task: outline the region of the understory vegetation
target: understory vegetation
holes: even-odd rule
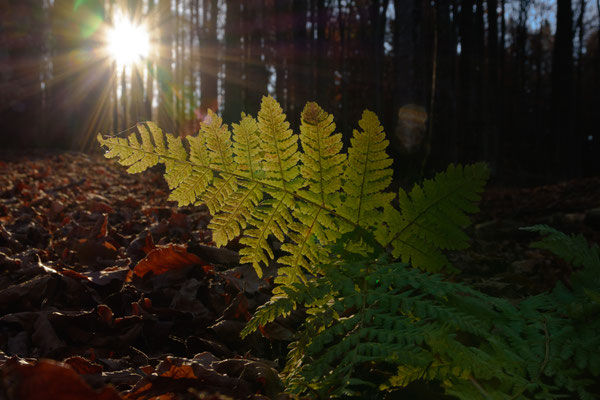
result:
[[[600,324],[600,251],[581,236],[568,236],[542,224],[525,229],[544,235],[534,246],[556,254],[575,267],[568,286],[560,283],[551,291],[534,296],[515,304],[505,299],[489,296],[452,279],[457,271],[444,252],[465,249],[470,241],[464,230],[476,208],[489,174],[486,164],[453,165],[408,191],[391,192],[392,161],[386,152],[388,141],[376,115],[365,110],[346,152],[342,151],[341,135],[335,132],[334,118],[315,103],[308,103],[301,115],[300,134],[293,134],[278,102],[265,96],[257,118],[245,114],[231,129],[211,111],[197,135],[180,138],[164,132],[151,122],[141,124],[126,137],[97,137],[108,158],[115,158],[133,174],[160,163],[165,164],[165,178],[171,190],[170,198],[182,206],[206,204],[213,217],[209,225],[214,243],[220,247],[241,236],[241,262],[252,264],[259,277],[263,266],[276,261],[279,270],[272,298],[257,310],[242,332],[243,337],[300,308],[307,316],[295,335],[282,373],[288,393],[315,398],[354,396],[362,398],[404,387],[416,381],[433,381],[448,394],[463,399],[556,399],[574,393],[583,399],[595,399],[600,389],[595,382],[600,374]]]

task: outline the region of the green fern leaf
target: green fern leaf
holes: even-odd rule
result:
[[[260,160],[259,134],[256,121],[252,117],[242,114],[242,118],[239,124],[233,124],[233,147],[234,159],[238,173],[249,180],[240,180],[235,191],[218,212],[214,214],[209,227],[213,232],[213,239],[218,246],[222,246],[241,234],[252,217],[252,211],[263,199],[263,186],[258,180],[261,172],[259,168]]]
[[[587,240],[581,235],[575,235],[569,236],[546,225],[536,225],[529,227],[521,228],[522,230],[538,232],[546,236],[542,240],[532,244],[532,247],[540,248],[548,250],[577,267],[596,268],[600,268],[600,250],[597,244],[589,246]]]
[[[300,156],[298,149],[298,136],[293,134],[280,105],[271,97],[263,97],[260,110],[258,114],[258,123],[260,143],[260,149],[263,153],[264,162],[262,164],[262,168],[266,171],[265,179],[273,186],[284,189],[286,192],[291,193],[297,190],[304,185],[303,180],[299,178],[299,172],[298,163]]]
[[[159,161],[159,154],[154,151],[154,145],[151,139],[149,131],[144,124],[136,124],[141,138],[141,143],[135,133],[131,134],[128,138],[104,138],[99,134],[97,138],[101,145],[109,147],[109,151],[105,153],[105,158],[117,158],[120,164],[128,167],[127,172],[132,174],[142,172],[151,167],[155,166]],[[161,143],[164,149],[164,144]]]
[[[376,235],[379,241],[393,247],[392,255],[401,258],[403,262],[410,262],[414,267],[433,272],[438,271],[445,267],[450,270],[454,269],[440,249],[462,249],[468,247],[468,238],[462,229],[469,224],[468,214],[478,211],[477,203],[489,174],[486,164],[480,163],[463,167],[450,165],[445,172],[437,174],[434,179],[425,181],[422,186],[415,185],[409,194],[400,188],[399,195],[400,211],[388,206],[385,210],[385,225],[380,225]]]
[[[332,116],[324,111],[316,103],[308,102],[301,115],[302,119],[300,139],[304,151],[301,155],[301,174],[308,184],[306,190],[302,190],[301,195],[310,202],[298,201],[293,211],[293,215],[298,222],[291,224],[289,235],[291,240],[283,244],[282,249],[290,254],[280,258],[279,262],[289,267],[280,268],[280,275],[277,279],[278,283],[290,283],[304,278],[302,269],[312,272],[313,266],[328,256],[324,246],[338,239],[340,230],[339,225],[331,211],[338,209],[341,204],[340,198],[341,180],[346,156],[340,153],[342,147],[341,134],[333,134],[335,127]]]
[[[299,170],[298,163],[300,156],[298,149],[298,137],[292,133],[279,104],[271,97],[263,97],[261,108],[258,115],[259,147],[263,157],[261,166],[265,174],[261,182],[267,183],[264,188],[271,198],[263,201],[253,211],[250,223],[254,228],[246,231],[246,236],[239,241],[247,246],[240,251],[241,261],[251,263],[260,276],[260,263],[268,264],[268,260],[274,258],[274,254],[267,241],[269,235],[272,234],[282,242],[289,233],[289,227],[294,221],[291,213],[295,206],[295,193],[304,185],[303,180],[299,178]]]
[[[351,140],[351,146],[348,151],[348,162],[344,177],[343,190],[346,197],[341,208],[340,213],[356,225],[367,228],[377,225],[381,220],[381,214],[378,210],[388,205],[395,196],[391,193],[382,192],[390,185],[392,178],[392,161],[385,151],[389,143],[377,117],[373,112],[367,110],[363,112],[362,119],[358,122],[363,131],[354,130]]]
[[[181,139],[167,134],[168,150],[169,157],[162,157],[166,169],[164,177],[170,189],[172,190],[180,186],[182,182],[192,174],[192,164],[187,162],[187,157],[188,155]]]

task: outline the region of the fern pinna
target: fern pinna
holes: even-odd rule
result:
[[[488,175],[488,169],[482,164],[467,166],[451,166],[421,187],[416,185],[409,195],[400,189],[400,211],[391,205],[395,195],[387,190],[392,178],[391,160],[385,151],[389,143],[376,115],[366,110],[359,122],[360,130],[354,130],[347,156],[342,152],[341,135],[335,132],[334,118],[315,103],[308,103],[301,115],[300,135],[292,133],[280,106],[272,97],[264,97],[257,120],[243,113],[239,124],[233,124],[233,134],[217,115],[210,111],[198,134],[183,139],[164,133],[152,122],[138,124],[138,133],[131,133],[127,138],[98,136],[98,140],[107,150],[105,157],[115,157],[133,173],[140,172],[159,163],[166,164],[165,178],[172,191],[169,198],[183,205],[205,203],[213,216],[210,226],[216,246],[223,246],[243,232],[241,261],[251,263],[260,277],[262,265],[275,257],[268,237],[272,235],[284,244],[280,247],[286,254],[277,259],[281,267],[277,283],[289,284],[306,281],[306,273],[313,274],[315,266],[327,259],[327,245],[334,242],[344,233],[359,227],[376,232],[379,244],[390,247],[394,255],[421,269],[438,272],[441,268],[451,269],[451,265],[438,249],[455,249],[466,247],[466,237],[461,229],[468,223],[467,214],[477,210],[476,205]]]

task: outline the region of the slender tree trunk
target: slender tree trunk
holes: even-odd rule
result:
[[[174,29],[171,8],[171,0],[159,0],[158,11],[158,15],[159,21],[158,26],[160,30],[160,44],[157,77],[159,88],[158,111],[158,121],[163,130],[170,132],[174,132],[175,128],[173,92],[173,75],[171,66],[172,62],[173,29]]]
[[[499,155],[498,151],[499,141],[499,121],[501,117],[498,107],[499,86],[498,85],[499,73],[498,58],[499,54],[498,43],[498,16],[497,9],[498,5],[497,0],[487,0],[488,22],[488,81],[486,89],[487,94],[486,98],[487,100],[486,104],[487,108],[486,112],[489,129],[490,138],[489,143],[489,151],[486,157],[495,168]]]
[[[433,8],[433,12],[432,16],[433,20],[433,27],[434,35],[433,39],[432,62],[431,82],[429,104],[427,119],[427,129],[424,140],[424,153],[421,165],[421,175],[424,175],[431,151],[431,141],[433,137],[433,131],[435,116],[435,106],[436,92],[437,76],[438,54],[438,37],[439,33],[437,19],[437,2],[432,3]]]
[[[473,81],[471,89],[472,103],[472,138],[474,146],[471,158],[473,160],[487,159],[489,154],[490,140],[490,133],[486,128],[484,113],[487,111],[484,106],[487,102],[487,98],[484,88],[485,47],[485,35],[484,21],[483,0],[476,0],[475,4],[476,8],[474,24],[474,28],[473,67]]]
[[[338,100],[340,103],[341,120],[340,129],[344,134],[343,135],[344,147],[348,148],[350,141],[350,137],[348,118],[349,111],[348,110],[348,68],[347,63],[348,53],[347,44],[348,40],[347,35],[347,27],[345,15],[341,0],[338,0],[337,4],[338,8],[338,26],[340,38],[340,60],[339,62],[340,68],[339,72],[341,76],[340,85],[341,101]]]
[[[181,134],[182,130],[182,117],[181,119],[183,102],[184,100],[182,90],[183,88],[181,84],[182,78],[181,74],[182,60],[181,54],[182,52],[182,27],[180,13],[180,0],[175,0],[174,19],[175,28],[174,33],[175,49],[174,60],[173,78],[174,86],[173,84],[174,96],[174,107],[175,115],[174,119],[175,125],[175,131]]]
[[[574,140],[578,140],[580,144],[579,146],[583,147],[586,139],[585,130],[585,125],[583,109],[583,81],[582,77],[583,73],[583,59],[585,30],[584,23],[584,17],[586,10],[586,0],[579,0],[579,13],[577,21],[578,37],[577,66],[575,88],[575,102],[574,125]],[[578,152],[582,154],[584,149],[579,149]],[[580,170],[575,172],[579,174]]]
[[[501,21],[500,30],[499,53],[499,84],[498,95],[499,103],[498,107],[499,123],[499,137],[505,138],[506,132],[506,117],[507,119],[505,103],[506,93],[505,81],[506,69],[505,71],[506,63],[505,39],[506,35],[506,23],[505,12],[506,0],[500,0],[501,8]],[[498,147],[498,152],[499,168],[502,168],[502,163],[505,162],[506,146],[506,140],[499,140]]]
[[[308,16],[308,9],[306,1],[292,1],[292,37],[293,49],[290,56],[293,61],[291,65],[293,77],[290,87],[292,100],[288,111],[292,115],[298,115],[303,109],[305,104],[309,99],[310,87],[312,86],[311,81],[309,53],[309,40],[307,28]]]
[[[459,90],[458,119],[458,131],[461,137],[459,144],[460,151],[462,152],[461,161],[468,162],[474,161],[474,156],[475,152],[474,145],[472,117],[473,115],[473,105],[472,90],[474,83],[474,61],[473,57],[474,37],[474,17],[473,12],[474,0],[463,0],[459,17],[460,50],[459,61]]]
[[[153,102],[154,90],[155,68],[155,63],[157,59],[157,55],[156,46],[151,46],[150,53],[146,65],[147,71],[146,78],[144,106],[145,106],[145,114],[149,120],[153,118]],[[155,0],[148,0],[148,16],[150,27],[156,26]],[[151,44],[159,40],[155,33],[155,29],[150,29],[151,39]]]
[[[129,114],[134,123],[143,121],[149,119],[149,116],[145,114],[144,94],[143,73],[144,66],[140,63],[134,63],[129,67],[131,72],[131,90],[129,96]],[[129,14],[136,25],[141,19],[141,3],[134,0],[128,0],[128,6]]]
[[[552,65],[552,115],[554,119],[552,143],[555,147],[551,150],[554,154],[554,159],[549,161],[560,168],[556,173],[563,177],[579,173],[579,163],[577,151],[579,144],[577,139],[573,137],[573,35],[573,16],[571,0],[558,0],[556,18],[557,22]]]
[[[243,83],[242,78],[242,68],[243,58],[241,46],[241,36],[240,3],[234,0],[229,0],[227,4],[225,28],[225,49],[226,53],[225,58],[225,101],[223,114],[225,121],[229,122],[238,120],[243,107],[242,92]]]
[[[43,98],[41,87],[41,79],[44,44],[44,12],[41,0],[5,0],[6,4],[0,6],[0,20],[3,25],[5,20],[10,22],[0,28],[0,41],[2,45],[0,52],[0,118],[5,130],[9,129],[3,137],[3,146],[18,145],[29,147],[37,145],[46,138],[41,134],[43,127],[41,123]]]
[[[437,97],[435,99],[438,105],[436,115],[428,115],[428,122],[431,127],[431,135],[432,155],[429,162],[431,169],[438,170],[445,167],[445,163],[449,160],[456,162],[458,157],[456,119],[456,90],[455,86],[456,64],[456,37],[454,23],[451,18],[452,9],[450,1],[438,0],[436,4],[436,23],[438,35],[438,52],[436,82]]]
[[[189,58],[186,66],[189,82],[188,94],[189,100],[189,106],[188,113],[186,116],[186,120],[190,121],[194,121],[194,111],[197,107],[196,93],[197,91],[196,85],[197,83],[195,66],[197,61],[195,57],[197,46],[195,42],[196,35],[195,34],[195,29],[199,24],[198,20],[199,8],[199,0],[190,0],[191,17],[187,25],[188,27],[188,44]],[[194,123],[188,130],[193,128],[193,131],[197,130]],[[194,132],[186,132],[190,134]]]
[[[330,78],[333,74],[333,69],[330,62],[329,45],[331,38],[325,35],[331,28],[328,29],[328,9],[325,5],[325,0],[317,0],[316,22],[317,26],[317,36],[315,49],[316,67],[316,89],[315,98],[318,103],[323,107],[331,101],[332,92],[330,87],[332,87]]]
[[[371,10],[371,20],[373,24],[373,28],[371,33],[372,43],[371,43],[373,66],[372,76],[374,81],[375,93],[375,111],[378,115],[382,115],[383,93],[383,75],[384,53],[384,45],[385,31],[387,19],[387,11],[389,0],[377,0],[372,3]]]
[[[244,103],[244,111],[255,116],[259,109],[262,96],[267,95],[268,74],[263,57],[263,48],[261,38],[265,36],[264,13],[264,0],[253,0],[245,2],[245,19],[247,28],[244,33],[245,35],[246,73]]]
[[[197,33],[199,41],[200,70],[201,112],[204,115],[209,108],[215,111],[219,110],[218,97],[218,74],[220,67],[219,47],[217,39],[218,1],[219,0],[204,0],[203,5],[203,19],[202,28],[197,27]]]

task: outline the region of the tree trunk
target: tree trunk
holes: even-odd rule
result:
[[[44,9],[41,0],[8,0],[6,5],[0,6],[0,15],[2,26],[0,30],[0,42],[3,46],[0,52],[0,119],[4,126],[10,128],[11,134],[3,135],[3,146],[19,145],[29,147],[38,145],[45,139],[42,130],[45,126],[41,124],[43,109],[43,92],[41,88],[42,62],[45,48],[44,21]]]
[[[474,0],[463,0],[461,6],[459,17],[460,50],[459,61],[458,124],[458,130],[460,137],[458,144],[461,155],[460,160],[463,162],[470,162],[474,161],[475,155],[472,117],[473,119],[473,104],[472,89],[475,82],[474,77],[474,16],[473,12]]]
[[[371,17],[372,28],[370,33],[371,37],[371,58],[373,61],[373,67],[370,73],[374,88],[374,105],[375,111],[378,115],[382,115],[383,89],[383,75],[384,53],[384,46],[385,30],[387,19],[387,11],[389,0],[377,0],[372,2],[370,11]]]
[[[558,176],[564,177],[576,175],[579,171],[578,147],[580,146],[579,141],[573,137],[573,39],[573,16],[571,0],[558,0],[556,17],[557,25],[555,37],[552,66],[552,117],[554,118],[552,143],[555,147],[549,150],[554,153],[554,159],[548,160],[559,169],[555,171]]]
[[[486,89],[487,108],[486,112],[489,129],[489,151],[486,157],[493,166],[496,166],[499,156],[498,148],[499,144],[499,121],[502,116],[499,113],[498,104],[499,88],[498,83],[499,73],[498,58],[499,54],[498,43],[498,16],[497,9],[498,5],[497,0],[487,0],[488,22],[488,81]]]
[[[243,58],[241,46],[241,37],[240,2],[233,0],[229,0],[227,3],[225,29],[225,73],[224,94],[225,100],[223,116],[226,122],[230,123],[239,119],[243,104],[242,95],[242,88],[243,84],[242,77],[242,70]]]
[[[141,63],[134,63],[130,66],[131,74],[131,91],[129,97],[129,113],[130,117],[134,123],[141,122],[149,119],[149,116],[145,114],[144,94],[143,71],[145,66]],[[128,0],[128,10],[134,24],[140,23],[141,15],[141,3],[133,0]]]
[[[197,27],[197,32],[199,43],[200,73],[200,92],[201,99],[200,103],[201,115],[205,115],[208,109],[215,111],[219,110],[218,97],[218,74],[220,67],[219,47],[217,39],[218,0],[204,0],[203,5],[203,19],[202,28]]]
[[[154,90],[155,68],[155,64],[157,57],[157,53],[156,46],[152,46],[150,50],[151,51],[146,62],[147,68],[146,84],[145,89],[146,89],[144,101],[145,113],[148,119],[153,119],[153,102]],[[149,0],[148,5],[148,17],[150,26],[155,26],[156,22],[155,1],[153,0]],[[151,43],[159,40],[155,33],[155,29],[150,29],[150,36]]]
[[[160,30],[160,44],[157,77],[159,87],[158,112],[158,121],[163,130],[170,132],[174,132],[175,128],[175,118],[173,88],[172,57],[173,32],[174,28],[170,0],[159,0],[158,11],[158,26]]]
[[[311,79],[309,53],[309,39],[307,30],[308,14],[307,1],[292,1],[292,39],[293,49],[290,50],[290,58],[292,59],[291,68],[293,79],[290,86],[292,100],[288,111],[292,117],[297,119],[297,115],[303,110],[305,104],[310,98]],[[296,121],[292,120],[292,126],[297,125]]]
[[[244,100],[244,111],[252,115],[256,115],[259,110],[262,96],[267,95],[268,72],[263,59],[263,48],[261,44],[261,38],[264,37],[264,14],[265,9],[263,0],[246,0],[244,10],[245,14],[244,18],[246,29],[244,33],[245,37],[245,43],[246,73]]]

